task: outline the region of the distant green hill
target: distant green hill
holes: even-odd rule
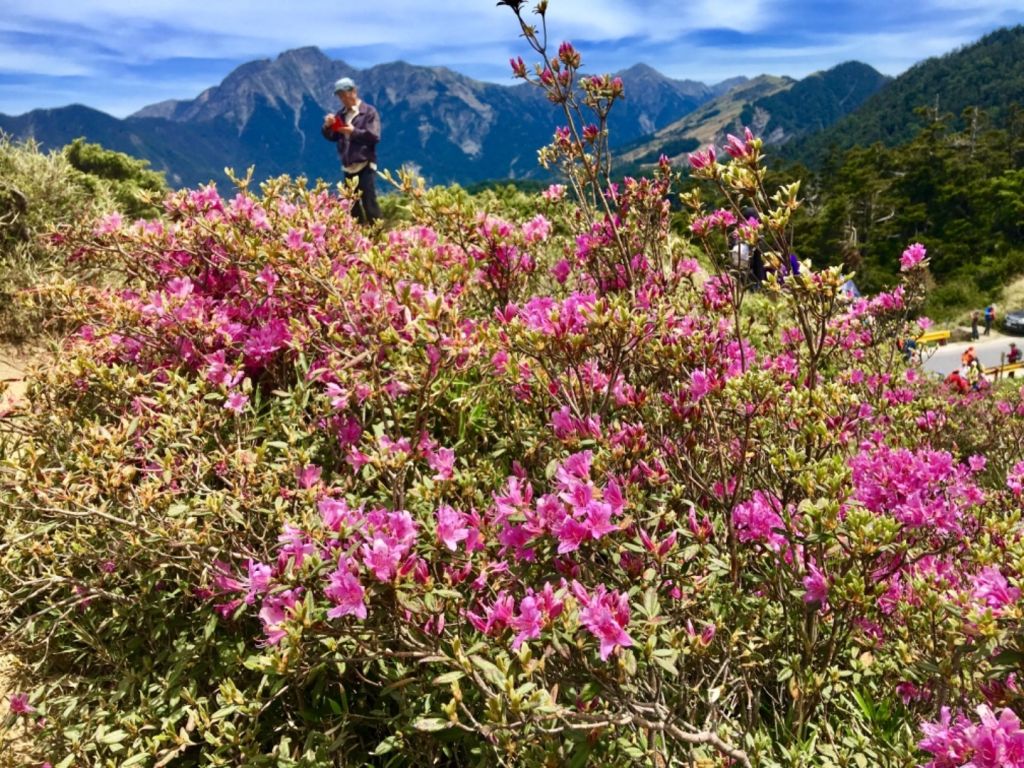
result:
[[[866,146],[878,142],[890,147],[911,140],[926,121],[948,113],[958,119],[968,107],[979,107],[996,123],[1001,122],[1013,103],[1024,103],[1024,25],[995,31],[972,44],[942,56],[923,61],[885,86],[850,114],[821,131],[791,143],[784,150],[785,157],[818,167],[834,152],[856,146]],[[964,122],[955,122],[953,128],[964,127]]]
[[[779,146],[828,127],[855,109],[890,80],[871,67],[860,62],[846,62],[828,70],[815,73],[799,81],[766,75],[742,83],[726,93],[704,104],[653,134],[626,145],[617,155],[623,172],[638,172],[664,154],[677,164],[685,164],[687,154],[703,144],[723,144],[728,133],[740,134],[748,126],[770,146]]]

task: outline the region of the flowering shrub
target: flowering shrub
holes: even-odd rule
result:
[[[665,197],[674,176],[665,163],[653,180],[625,180],[613,189],[585,170],[572,190],[551,189],[521,218],[469,208],[466,199],[409,187],[414,223],[369,239],[352,220],[347,200],[280,180],[225,196],[212,187],[172,194],[162,219],[131,223],[112,217],[67,235],[64,246],[77,262],[122,277],[115,287],[80,287],[66,314],[76,323],[59,362],[34,383],[5,453],[1,618],[20,655],[38,670],[24,699],[41,719],[38,758],[59,765],[857,765],[1017,758],[1019,691],[1010,665],[1019,653],[1023,393],[952,392],[907,367],[891,340],[913,321],[926,260],[914,247],[901,286],[872,300],[847,301],[839,290],[846,276],[797,259],[785,233],[798,190],[765,191],[759,139],[730,139],[725,164],[707,150],[692,163],[730,202],[723,214],[688,199],[709,272],[669,235]],[[732,233],[764,242],[772,273],[755,303],[743,274],[719,257]],[[566,46],[537,79],[557,100],[582,62]],[[571,130],[559,156],[571,165],[589,152]],[[741,215],[748,203],[758,210],[757,228]]]

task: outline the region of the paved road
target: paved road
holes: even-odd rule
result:
[[[997,365],[1003,362],[1000,357],[1008,352],[1010,342],[1015,341],[1020,348],[1024,351],[1024,339],[994,334],[990,337],[981,337],[980,341],[950,343],[944,346],[927,345],[922,356],[924,369],[931,372],[947,375],[960,366],[960,356],[966,348],[973,345],[977,355],[983,366],[987,367]]]

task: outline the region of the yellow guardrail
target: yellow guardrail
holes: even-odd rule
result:
[[[943,346],[950,338],[952,333],[948,330],[937,330],[924,333],[915,339],[918,344],[937,343]]]
[[[1024,369],[1024,361],[1018,361],[1020,362],[1006,363],[1000,365],[987,367],[983,370],[987,376],[994,376],[997,378],[1004,374],[1014,372],[1018,370]]]

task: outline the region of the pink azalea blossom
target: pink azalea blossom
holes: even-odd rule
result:
[[[291,616],[292,610],[298,601],[298,593],[294,590],[287,590],[280,593],[269,595],[264,599],[259,615],[264,631],[266,645],[276,645],[288,634],[284,624]]]
[[[809,566],[809,574],[803,578],[803,585],[806,591],[803,597],[803,601],[809,603],[815,603],[822,607],[827,601],[829,590],[829,584],[823,572],[813,562]]]
[[[377,579],[383,582],[390,582],[396,574],[398,565],[402,557],[402,548],[393,545],[381,538],[377,537],[373,539],[371,543],[362,545],[363,562],[374,574]]]
[[[689,154],[688,159],[691,167],[698,171],[714,165],[716,160],[716,152],[713,145],[709,145],[706,150]]]
[[[633,646],[634,642],[625,629],[630,620],[630,609],[627,595],[616,591],[608,592],[603,585],[599,585],[591,596],[578,582],[573,582],[573,590],[581,604],[580,621],[600,642],[599,656],[604,662],[617,648]]]
[[[552,184],[542,193],[542,197],[549,202],[558,202],[563,198],[566,192],[566,186],[559,184]]]
[[[550,231],[550,222],[541,214],[539,214],[523,225],[522,229],[524,240],[528,243],[534,243],[542,241],[546,239]]]
[[[772,497],[756,490],[750,500],[739,504],[733,509],[732,518],[737,530],[740,541],[749,542],[763,542],[771,549],[777,551],[786,543],[783,534],[785,525],[779,513],[779,502]]]
[[[30,714],[36,711],[29,703],[29,697],[27,693],[10,694],[9,701],[10,712],[17,715],[25,715]]]
[[[365,603],[365,590],[360,582],[357,574],[353,572],[355,565],[343,558],[339,563],[337,569],[328,576],[328,584],[324,591],[325,596],[333,603],[333,607],[327,611],[328,618],[339,618],[347,615],[351,615],[364,620],[367,616],[367,607]]]
[[[249,400],[249,396],[242,393],[236,390],[232,390],[228,395],[224,404],[224,408],[239,414],[244,410]]]
[[[322,472],[322,468],[314,464],[311,464],[296,470],[296,477],[299,487],[303,489],[307,489],[319,484]]]
[[[446,448],[438,448],[440,449],[427,451],[427,460],[429,467],[437,473],[432,478],[439,481],[450,480],[453,476],[455,457],[454,449]]]
[[[466,524],[467,516],[446,504],[442,504],[437,511],[437,527],[438,537],[449,550],[456,551],[458,542],[466,540],[469,536],[469,528]]]
[[[1010,586],[1006,578],[1000,571],[998,567],[991,566],[981,570],[973,579],[973,588],[972,597],[975,602],[996,612],[1001,612],[1017,603],[1020,599],[1021,593],[1019,588]]]
[[[901,256],[900,263],[902,272],[907,272],[913,269],[921,263],[926,257],[926,249],[921,243],[914,243],[904,250]]]

